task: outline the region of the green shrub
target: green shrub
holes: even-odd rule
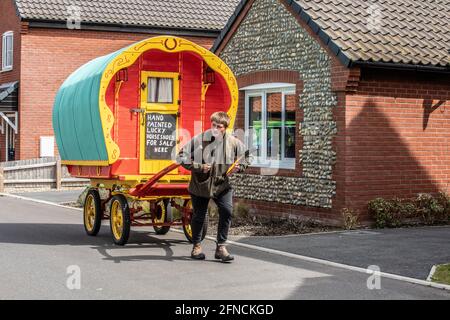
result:
[[[369,214],[375,218],[375,225],[377,228],[394,227],[398,224],[398,211],[397,213],[398,207],[394,200],[386,200],[381,198],[377,198],[369,202],[368,207]]]
[[[375,220],[375,225],[378,229],[387,227],[391,228],[414,223],[420,223],[428,225],[432,225],[438,223],[449,222],[450,218],[450,198],[446,193],[441,193],[435,196],[428,194],[418,194],[415,199],[402,199],[396,198],[390,199],[376,198],[368,203],[368,212]]]
[[[416,199],[417,208],[422,220],[426,224],[434,224],[438,220],[442,218],[444,211],[444,207],[439,203],[438,199],[434,198],[431,194],[419,194]]]
[[[441,219],[444,221],[450,221],[450,196],[447,194],[443,192],[440,192],[437,196],[438,201],[441,206],[443,207],[443,210],[441,215]]]

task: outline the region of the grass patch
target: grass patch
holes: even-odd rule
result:
[[[434,282],[450,285],[450,264],[445,264],[443,265],[438,265],[436,268],[435,272],[432,277],[431,280]]]

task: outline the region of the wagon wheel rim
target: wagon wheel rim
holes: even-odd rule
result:
[[[95,201],[94,196],[90,194],[90,195],[87,196],[85,208],[85,214],[84,219],[85,217],[85,224],[88,230],[92,231],[94,228],[96,213]]]
[[[111,209],[111,219],[112,217],[111,225],[114,237],[117,239],[121,239],[123,232],[123,213],[120,202],[118,201],[114,201],[114,202]]]
[[[187,223],[182,226],[184,227],[186,232],[189,236],[190,237],[192,238],[192,228],[190,223]],[[186,203],[185,207],[191,208],[192,210],[192,201],[190,200],[189,199]]]
[[[153,219],[153,223],[164,223],[166,218],[166,209],[163,201],[159,201],[157,205],[157,211],[155,216]]]

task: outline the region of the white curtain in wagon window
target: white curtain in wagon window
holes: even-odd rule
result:
[[[173,104],[173,78],[158,78],[152,77],[148,79],[148,100],[147,98],[148,103],[160,103]]]

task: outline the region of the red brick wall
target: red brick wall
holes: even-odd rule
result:
[[[334,113],[338,128],[338,133],[334,140],[334,148],[337,153],[337,161],[334,169],[333,178],[337,184],[336,196],[333,200],[333,208],[328,210],[260,201],[244,201],[254,213],[283,216],[306,216],[333,224],[341,222],[341,209],[346,207],[358,210],[361,214],[361,222],[368,223],[367,203],[377,197],[413,197],[418,193],[426,192],[435,193],[442,191],[450,192],[450,76],[418,74],[411,72],[387,70],[366,69],[360,70],[349,71],[349,80],[345,83],[337,77],[336,94],[339,101]],[[242,122],[243,112],[238,112],[238,127]]]
[[[97,57],[120,49],[135,42],[156,35],[74,30],[30,28],[28,33],[22,36],[22,60],[21,71],[20,110],[21,114],[20,121],[20,135],[21,143],[19,155],[21,159],[34,158],[39,157],[39,136],[53,135],[51,116],[54,99],[57,91],[64,80],[81,65]],[[207,38],[185,37],[209,49],[215,39]]]
[[[344,192],[346,206],[359,209],[365,215],[367,211],[367,202],[376,197],[413,197],[416,193],[427,192],[449,191],[450,169],[450,76],[417,74],[413,72],[387,71],[363,69],[357,93],[346,95],[345,128],[342,127],[342,116],[338,122],[339,130],[345,130],[345,150],[337,155],[339,159],[345,154],[345,167],[340,166],[338,171],[345,170],[345,190],[337,190],[340,194]]]
[[[2,45],[1,36],[8,31],[13,31],[13,70],[4,72],[0,71],[0,84],[16,81],[18,81],[20,77],[20,48],[21,40],[20,36],[21,24],[12,0],[2,0],[0,3],[0,56],[2,51]],[[6,160],[6,152],[5,145],[6,135],[0,133],[0,162],[1,162]],[[0,70],[1,68],[1,55],[0,57]]]

